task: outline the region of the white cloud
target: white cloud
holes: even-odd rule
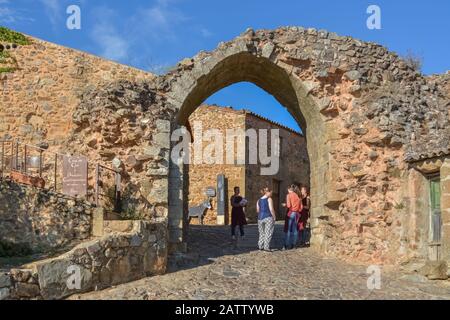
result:
[[[24,10],[16,10],[6,6],[10,3],[9,0],[0,0],[0,22],[6,24],[14,24],[23,21],[34,21],[34,19],[27,16],[23,11]]]
[[[100,55],[105,58],[117,61],[120,61],[128,58],[128,53],[130,45],[128,40],[126,37],[119,34],[114,26],[116,14],[113,10],[106,8],[99,8],[94,11],[100,18],[98,23],[94,25],[93,29],[91,33],[91,37],[99,48],[101,49]]]
[[[92,35],[94,39],[100,47],[102,49],[101,56],[105,57],[105,58],[118,61],[127,58],[128,54],[129,44],[125,39],[118,35],[110,29],[106,24],[100,24],[95,26]]]
[[[13,10],[9,9],[10,8],[4,7],[5,8],[0,7],[0,22],[7,23],[11,23],[15,22],[14,14]]]
[[[61,16],[64,11],[60,5],[61,5],[60,0],[40,0],[41,2],[45,7],[45,9],[46,13],[50,20],[54,27],[60,21],[61,17]]]
[[[3,7],[0,6],[0,22],[5,23],[14,23],[16,20],[14,16],[14,11],[11,9],[5,6]],[[0,5],[7,4],[10,2],[7,0],[0,0]]]
[[[176,8],[174,4],[177,0],[158,0],[156,4],[141,10],[131,18],[130,24],[134,30],[133,34],[139,35],[139,37],[145,36],[147,38],[152,38],[155,40],[172,40],[176,39],[175,28],[180,24],[190,19]]]
[[[212,36],[213,34],[212,32],[205,28],[200,28],[200,33],[203,37],[207,38]]]

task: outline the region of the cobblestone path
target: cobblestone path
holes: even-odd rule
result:
[[[249,225],[246,229],[246,236],[244,240],[232,241],[229,235],[229,227],[190,226],[189,253],[171,259],[168,274],[147,278],[101,291],[73,296],[69,299],[251,299],[450,299],[450,281],[429,281],[425,278],[415,275],[405,275],[382,267],[381,282],[381,290],[368,290],[367,285],[367,266],[347,264],[334,259],[322,257],[310,248],[300,248],[286,251],[262,252],[255,250],[257,239],[257,225]],[[282,224],[277,224],[272,246],[278,249],[282,247]]]

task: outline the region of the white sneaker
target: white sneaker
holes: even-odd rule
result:
[[[232,240],[236,240],[236,236],[233,235],[232,238]]]

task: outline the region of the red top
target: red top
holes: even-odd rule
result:
[[[299,196],[294,192],[289,192],[287,196],[286,206],[290,211],[299,213],[302,211],[303,207],[302,202]]]

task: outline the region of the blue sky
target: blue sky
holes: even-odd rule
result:
[[[195,55],[199,50],[213,50],[220,41],[231,40],[249,27],[269,29],[288,25],[321,28],[368,41],[377,42],[402,55],[411,52],[423,58],[423,72],[427,74],[444,72],[450,69],[450,0],[421,1],[391,0],[347,0],[343,1],[323,0],[280,0],[276,1],[260,0],[226,0],[221,1],[203,0],[0,0],[0,24],[39,38],[88,52],[142,69],[160,73],[184,58]],[[224,89],[209,98],[207,102],[249,109],[294,128],[296,124],[286,111],[268,94],[251,84],[241,83]],[[66,8],[73,3],[81,7],[82,30],[67,30],[66,25]],[[369,30],[366,26],[367,15],[366,10],[371,3],[381,7],[382,30]]]

